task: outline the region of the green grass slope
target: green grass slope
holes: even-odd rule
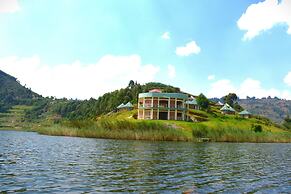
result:
[[[190,110],[190,116],[196,122],[155,120],[136,120],[137,110],[117,112],[118,113],[110,113],[99,117],[95,120],[67,121],[69,120],[47,127],[43,127],[36,130],[40,133],[51,135],[74,136],[87,137],[121,139],[146,140],[188,141],[200,142],[204,141],[219,142],[291,142],[291,132],[278,125],[273,123],[267,119],[258,117],[247,119],[241,118],[236,115],[224,115],[220,114],[217,108],[212,108],[211,112],[207,112],[196,110]]]
[[[32,106],[22,105],[18,105],[14,106],[8,111],[4,113],[0,113],[0,129],[12,129],[14,130],[27,129],[29,128],[31,124],[27,123],[25,119],[25,111],[29,110],[33,107]]]

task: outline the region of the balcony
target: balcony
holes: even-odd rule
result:
[[[151,108],[152,107],[150,103],[145,103],[143,107],[146,108]]]
[[[139,108],[154,109],[169,109],[173,110],[177,109],[178,110],[183,111],[187,109],[186,107],[183,107],[183,105],[178,105],[177,107],[173,106],[173,105],[169,107],[168,104],[154,104],[153,105],[150,103],[146,103],[144,104],[140,104]]]
[[[159,104],[159,108],[168,108],[168,104]]]

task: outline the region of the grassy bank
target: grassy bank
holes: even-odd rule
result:
[[[254,127],[246,128],[242,128],[238,126],[234,125],[226,125],[228,126],[219,125],[216,127],[211,127],[207,125],[203,124],[195,124],[197,125],[193,125],[192,132],[194,138],[210,138],[211,141],[218,142],[252,142],[257,143],[262,142],[267,143],[290,143],[291,141],[291,133],[286,131],[280,131],[274,132],[266,130],[265,131],[263,126],[261,131],[255,131]]]
[[[117,120],[103,120],[98,122],[88,121],[82,121],[66,122],[46,127],[42,127],[35,129],[38,133],[47,135],[66,136],[86,137],[93,138],[127,139],[134,140],[170,141],[190,141],[199,142],[203,141],[220,142],[273,142],[291,143],[291,133],[280,129],[276,131],[267,130],[265,125],[260,132],[256,132],[253,128],[242,128],[231,124],[225,125],[218,123],[217,127],[213,127],[213,123],[194,123],[168,121],[139,121]]]
[[[54,125],[47,127],[42,127],[35,130],[41,134],[61,136],[74,136],[78,137],[101,138],[119,139],[138,140],[166,141],[188,141],[192,140],[192,136],[188,134],[179,129],[177,129],[171,126],[168,126],[162,123],[156,122],[140,121],[136,122],[125,120],[113,120],[105,119],[97,122],[89,121],[76,121],[70,122],[68,121],[61,124]]]
[[[237,116],[232,116],[222,115],[214,111],[210,113],[194,110],[191,113],[191,117],[198,122],[170,121],[154,121],[148,120],[146,121],[133,119],[136,114],[136,110],[115,113],[100,117],[95,121],[90,120],[74,121],[67,121],[61,120],[55,124],[50,117],[40,122],[32,124],[23,122],[23,110],[29,107],[14,107],[14,113],[9,114],[1,119],[6,123],[13,123],[15,129],[20,129],[21,124],[23,129],[27,129],[35,131],[41,134],[61,136],[70,136],[94,138],[124,139],[133,140],[171,141],[187,141],[200,142],[204,141],[219,142],[278,142],[291,143],[291,132],[284,129],[280,126],[271,122],[267,119],[259,118],[244,119]],[[13,128],[13,126],[7,126],[6,128]]]
[[[259,118],[243,119],[236,116],[218,116],[212,113],[211,114],[200,111],[193,112],[193,116],[196,116],[205,121],[199,122],[169,121],[144,121],[134,119],[135,110],[130,112],[123,112],[101,117],[96,121],[65,121],[61,123],[50,126],[37,128],[37,131],[42,134],[52,135],[71,136],[101,138],[121,139],[144,140],[155,140],[178,141],[190,141],[199,142],[203,141],[220,142],[281,142],[286,143],[291,142],[291,132],[283,129],[268,120]]]

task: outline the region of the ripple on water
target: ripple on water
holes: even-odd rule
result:
[[[287,193],[291,191],[290,184],[291,171],[290,167],[291,155],[291,144],[244,144],[212,143],[199,144],[179,142],[161,142],[127,141],[58,137],[44,136],[32,133],[0,131],[0,192],[26,192],[31,193],[48,192],[52,193],[65,192],[71,193],[118,192],[151,192],[162,193],[187,191],[201,193],[221,192],[228,193]]]

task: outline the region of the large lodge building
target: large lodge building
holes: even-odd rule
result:
[[[138,97],[138,119],[162,120],[187,120],[187,112],[189,108],[189,104],[193,106],[193,102],[192,104],[190,104],[186,102],[190,102],[187,94],[181,93],[163,93],[159,90],[157,89],[153,89],[155,90],[152,90],[147,93],[140,93]]]
[[[197,103],[196,99],[192,96],[188,94],[182,93],[166,93],[160,92],[162,91],[158,89],[154,89],[146,93],[140,93],[138,96],[138,119],[153,120],[179,120],[188,121],[192,119],[188,111],[192,109],[201,110]],[[223,108],[220,108],[222,114],[233,115],[237,113],[231,106],[226,103],[224,104],[220,102],[215,105]],[[125,104],[127,105],[122,104],[117,107],[118,110],[123,110],[124,108],[129,110],[133,109],[133,105],[129,103]],[[240,116],[244,118],[250,118],[252,114],[245,110],[239,113]]]

